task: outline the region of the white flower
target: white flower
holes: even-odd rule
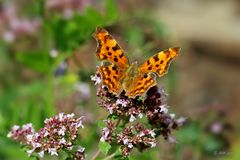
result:
[[[123,144],[128,144],[129,140],[128,138],[124,138],[123,140]]]
[[[144,116],[143,115],[142,113],[139,113],[138,116],[140,119]]]
[[[123,99],[117,99],[116,104],[116,105],[120,105],[124,107],[126,107],[128,105],[128,101],[127,101]]]
[[[68,117],[66,118],[73,118],[75,114],[73,113],[65,115]]]
[[[170,114],[170,116],[172,119],[175,118],[175,114]]]
[[[73,148],[73,146],[68,146],[67,148],[68,150],[72,150]]]
[[[46,137],[50,134],[49,133],[46,129],[43,136]]]
[[[102,136],[100,139],[101,142],[104,142],[106,140],[105,137]]]
[[[113,106],[110,104],[106,104],[106,107],[110,114],[114,113],[113,112]]]
[[[110,107],[108,108],[107,108],[110,114],[114,113],[113,112],[113,108],[111,107]]]
[[[28,156],[31,156],[34,151],[34,149],[30,150],[27,151]]]
[[[45,125],[46,124],[53,119],[51,118],[46,118],[44,121]]]
[[[59,143],[62,144],[66,144],[66,140],[63,138],[61,139],[60,139]]]
[[[160,108],[160,112],[162,112],[166,114],[167,112],[168,114],[168,110],[166,105],[161,105]]]
[[[59,113],[58,116],[59,121],[63,121],[64,117],[64,113]]]
[[[186,118],[185,117],[181,117],[176,120],[176,122],[179,123],[177,124],[181,126],[186,120]]]
[[[19,127],[21,126],[16,125],[15,124],[12,128],[13,131],[15,131],[21,128]]]
[[[59,137],[60,136],[64,136],[65,134],[66,128],[67,127],[63,126],[62,127],[58,132]]]
[[[39,157],[42,158],[44,157],[44,151],[42,151],[38,153]]]
[[[95,76],[91,75],[91,80],[95,82],[95,86],[96,85],[101,83],[101,78],[99,76],[95,75],[93,75]]]
[[[158,109],[154,109],[154,113],[158,113],[160,111]]]
[[[34,135],[30,134],[26,136],[27,141],[30,142],[32,141],[33,137],[33,136]]]
[[[156,142],[149,142],[149,143],[151,146],[151,148],[156,147]]]
[[[131,143],[129,143],[128,146],[128,148],[133,148],[133,144]]]
[[[48,153],[50,153],[50,155],[53,155],[51,156],[56,155],[57,157],[58,154],[56,150],[56,148],[48,148]]]
[[[12,132],[9,132],[7,135],[8,138],[12,137],[13,133],[12,135]]]
[[[79,127],[84,128],[84,127],[81,120],[80,119],[77,123],[77,127]]]
[[[24,130],[33,129],[32,124],[30,123],[23,125],[22,128]]]
[[[101,142],[104,142],[107,138],[110,132],[108,128],[106,127],[105,126],[102,130],[103,134],[101,138],[100,139]]]
[[[34,137],[38,138],[40,136],[39,133],[35,133],[34,136]]]
[[[154,138],[156,135],[156,133],[152,130],[149,132],[151,136],[152,137]]]
[[[49,55],[53,58],[56,58],[58,55],[58,51],[56,49],[52,49],[49,54],[51,54]]]
[[[130,122],[132,122],[136,120],[136,118],[132,115],[131,114],[129,121]]]
[[[142,137],[146,135],[142,132],[140,132],[139,136]]]
[[[78,146],[78,150],[76,151],[83,153],[85,150],[85,148],[81,146]]]
[[[37,143],[32,143],[33,148],[40,148],[42,145],[41,144],[36,142]]]

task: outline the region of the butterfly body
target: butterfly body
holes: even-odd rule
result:
[[[131,98],[135,98],[137,96],[143,96],[146,92],[150,88],[156,84],[156,74],[160,77],[166,73],[168,69],[170,63],[172,59],[176,57],[180,50],[180,47],[171,48],[160,52],[151,57],[146,61],[143,64],[139,65],[135,62],[130,64],[128,58],[124,55],[123,51],[114,38],[112,38],[110,34],[105,30],[101,28],[97,28],[95,33],[95,37],[98,43],[96,54],[100,61],[107,61],[111,63],[103,63],[103,65],[99,67],[99,71],[101,75],[102,80],[102,84],[106,86],[109,90],[111,92],[118,95],[124,90],[126,95]]]
[[[139,76],[138,64],[136,63],[132,63],[126,71],[125,74],[122,84],[123,85],[123,89],[126,91],[129,89],[134,82],[135,81],[136,81],[138,74]]]

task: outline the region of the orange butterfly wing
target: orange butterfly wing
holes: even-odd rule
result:
[[[170,62],[177,56],[180,50],[179,46],[174,48],[170,48],[164,51],[162,51],[158,53],[151,57],[146,61],[139,67],[139,72],[143,74],[145,73],[154,72],[160,77],[166,73],[167,73],[169,66]]]
[[[127,81],[124,83],[126,77],[126,73],[129,68],[129,62],[127,58],[124,54],[123,51],[114,38],[105,30],[101,28],[97,28],[94,36],[98,43],[96,54],[99,60],[106,60],[112,63],[110,64],[104,64],[98,68],[100,72],[102,79],[102,84],[108,87],[109,91],[119,95],[123,89],[123,84],[127,96],[134,98],[139,95],[143,95],[150,88],[156,84],[156,76],[151,73],[156,73],[159,77],[163,75],[167,72],[169,65],[173,58],[177,56],[180,50],[181,49],[177,47],[173,48],[169,48],[168,50],[162,51],[151,57],[145,62],[137,68],[137,75],[134,75],[131,81]]]
[[[133,81],[131,86],[127,89],[126,94],[128,96],[132,98],[134,98],[139,95],[144,95],[152,86],[156,85],[156,77],[151,73],[157,73],[157,74],[159,77],[163,75],[167,72],[170,62],[177,56],[180,50],[181,49],[177,47],[175,48],[169,48],[168,50],[162,51],[158,53],[151,57],[138,68],[138,74],[139,74]]]
[[[116,41],[106,30],[101,28],[97,28],[94,36],[98,43],[96,54],[100,61],[101,60],[107,60],[115,64],[119,68],[124,70],[128,68],[129,64],[127,57],[124,55],[123,51]]]
[[[119,95],[122,91],[123,90],[121,82],[124,76],[124,73],[120,70],[113,64],[103,64],[105,65],[101,66],[98,68],[100,72],[102,80],[102,84],[106,86],[109,90],[109,92],[112,92]]]
[[[131,98],[135,98],[136,96],[143,95],[153,86],[156,85],[156,76],[154,74],[150,74],[151,73],[147,74],[140,74],[133,80],[135,81],[131,83],[133,84],[127,89],[126,94],[127,96]]]

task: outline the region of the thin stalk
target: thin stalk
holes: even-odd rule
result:
[[[99,155],[101,153],[99,149],[98,149],[96,153],[94,155],[91,160],[95,160]],[[115,156],[116,153],[114,153],[110,155],[103,160],[107,160]],[[116,127],[120,124],[121,120],[120,118],[119,118],[116,123],[115,126]]]
[[[95,160],[99,155],[101,153],[99,149],[98,149],[96,153],[94,155],[91,160]]]
[[[109,160],[113,158],[116,154],[117,153],[114,153],[110,155],[103,159],[104,160]]]

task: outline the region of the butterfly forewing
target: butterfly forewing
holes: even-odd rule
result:
[[[96,32],[95,33],[95,39],[97,40],[98,44],[96,54],[100,61],[101,60],[107,60],[113,63],[118,67],[121,69],[126,70],[129,65],[128,59],[127,58],[124,54],[123,51],[115,39],[105,30],[101,28],[97,28]]]
[[[140,73],[144,73],[155,72],[159,77],[163,75],[167,72],[170,62],[177,56],[180,50],[179,46],[174,48],[170,48],[164,51],[162,51],[158,53],[151,57],[146,61],[139,67],[139,71]]]

